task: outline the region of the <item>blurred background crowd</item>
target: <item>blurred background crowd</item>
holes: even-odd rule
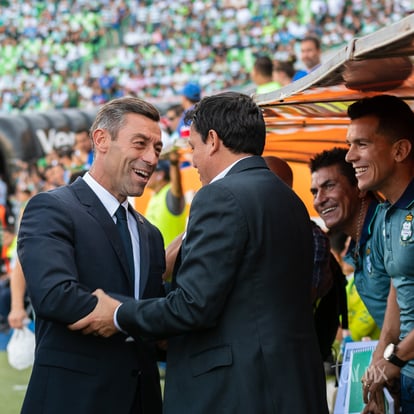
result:
[[[411,0],[193,0],[158,1],[146,0],[67,0],[57,1],[1,0],[0,8],[0,113],[73,107],[95,107],[117,96],[132,94],[157,102],[173,101],[176,94],[187,82],[197,80],[205,94],[231,88],[242,88],[250,83],[250,74],[256,55],[265,54],[278,61],[295,60],[298,70],[302,63],[294,58],[298,53],[298,40],[309,34],[317,35],[321,40],[323,52],[342,45],[353,37],[366,35],[402,18],[414,9]]]

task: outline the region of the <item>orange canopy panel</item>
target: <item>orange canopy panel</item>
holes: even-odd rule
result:
[[[277,122],[269,121],[266,117],[267,131],[264,155],[271,155],[279,157],[287,161],[292,169],[293,173],[293,189],[303,201],[312,217],[318,217],[313,207],[313,200],[310,191],[310,187],[311,179],[308,164],[310,159],[316,154],[324,150],[334,147],[346,147],[346,132],[349,121],[344,119],[324,119],[315,121],[311,119],[303,119],[302,124],[294,126],[286,125],[279,126]]]
[[[271,155],[279,157],[287,161],[292,169],[293,173],[293,189],[303,201],[312,217],[318,217],[313,207],[313,200],[310,191],[310,187],[311,179],[308,164],[310,159],[316,154],[326,149],[334,147],[346,147],[346,134],[348,121],[334,119],[329,122],[325,120],[320,124],[304,119],[303,123],[299,126],[279,126],[274,122],[267,122],[267,131],[264,155]]]
[[[301,128],[268,128],[266,139],[265,152],[266,155],[274,155],[284,159],[290,161],[308,164],[311,157],[323,150],[337,146],[346,147],[346,139],[347,125],[324,125],[322,126],[305,126]]]
[[[372,91],[357,91],[348,89],[344,84],[331,87],[311,88],[280,100],[261,105],[263,109],[267,132],[264,154],[276,156],[286,160],[292,168],[294,180],[293,189],[304,202],[311,216],[317,218],[317,214],[313,207],[313,202],[310,190],[311,179],[308,165],[311,158],[321,151],[335,147],[347,147],[346,139],[347,129],[350,121],[347,116],[347,109],[350,104],[361,98],[378,94],[384,92]],[[414,90],[413,77],[412,76],[400,87],[386,92],[403,98],[414,109]]]

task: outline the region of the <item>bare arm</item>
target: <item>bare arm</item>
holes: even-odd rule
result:
[[[24,320],[28,318],[25,307],[24,302],[25,293],[26,289],[26,284],[22,268],[20,262],[17,257],[15,265],[11,273],[10,278],[11,302],[11,308],[10,312],[8,316],[8,321],[11,328],[15,328],[19,329],[23,328]]]
[[[169,154],[170,164],[170,174],[171,192],[174,197],[179,198],[183,197],[183,192],[181,174],[179,164],[179,156],[178,152],[174,151]]]
[[[386,346],[391,342],[396,344],[399,340],[400,328],[400,310],[397,302],[396,291],[391,281],[390,282],[390,291],[388,296],[386,312],[385,313],[384,321],[378,345],[376,348],[374,355],[373,360],[376,361],[382,358]]]
[[[168,281],[170,281],[174,268],[178,253],[182,243],[183,234],[180,234],[169,244],[166,250],[166,270],[163,275],[163,280]]]
[[[396,291],[394,287],[391,283],[387,304],[383,327],[381,333],[380,339],[374,354],[373,359],[362,380],[364,385],[363,390],[363,394],[364,402],[368,403],[372,400],[379,401],[380,395],[385,384],[395,378],[399,377],[400,373],[400,368],[393,364],[383,358],[383,354],[386,346],[390,343],[397,344],[399,340],[400,328],[400,310],[397,301]],[[406,339],[411,337],[414,343],[414,333],[412,332]],[[368,412],[366,407],[364,413]],[[411,352],[414,359],[414,352]]]

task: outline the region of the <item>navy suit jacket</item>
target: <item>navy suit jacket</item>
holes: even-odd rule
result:
[[[108,339],[85,335],[71,331],[66,327],[94,310],[97,300],[91,293],[99,287],[121,301],[134,296],[133,282],[128,275],[127,261],[116,225],[101,202],[82,178],[71,185],[36,195],[28,203],[21,221],[18,240],[18,252],[27,283],[28,290],[36,315],[36,352],[33,370],[23,407],[22,413],[64,414],[119,413],[129,414],[133,405],[140,407],[139,413],[160,413],[162,408],[159,378],[154,344],[143,341],[136,337],[134,342],[126,341],[126,335],[120,333]],[[165,260],[162,236],[156,228],[134,211],[140,239],[140,297],[145,298],[163,296],[162,275],[165,268]]]
[[[311,225],[306,208],[293,191],[269,170],[261,157],[249,157],[238,162],[225,177],[201,188],[192,202],[186,235],[182,247],[182,262],[176,277],[177,288],[161,300],[128,301],[118,309],[118,321],[128,332],[169,336],[164,412],[168,414],[203,414],[207,413],[240,414],[264,413],[287,414],[297,413],[318,414],[327,413],[325,379],[313,323],[312,309],[309,301],[313,266],[313,245]]]

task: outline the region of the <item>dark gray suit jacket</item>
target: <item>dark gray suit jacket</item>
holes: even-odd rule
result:
[[[90,294],[98,287],[123,301],[134,296],[133,282],[128,275],[127,262],[120,237],[114,222],[101,202],[83,179],[79,179],[72,185],[36,195],[27,205],[21,223],[18,241],[18,252],[27,282],[28,289],[36,314],[36,356],[32,374],[23,407],[23,413],[54,414],[129,413],[133,403],[141,407],[140,413],[161,413],[162,407],[159,381],[154,345],[138,339],[134,342],[126,342],[125,334],[118,334],[109,339],[87,336],[69,330],[67,326],[91,312],[96,304],[96,298]],[[165,268],[165,261],[162,237],[157,229],[134,211],[140,238],[140,294],[144,299],[163,295],[161,276]]]
[[[251,157],[238,162],[225,177],[200,189],[192,203],[186,236],[182,248],[182,263],[177,275],[177,288],[164,299],[125,303],[119,308],[118,321],[129,332],[170,336],[167,360],[167,371],[164,412],[170,414],[192,413],[285,414],[300,413],[327,414],[324,373],[314,330],[310,296],[313,260],[312,233],[308,214],[303,204],[290,188],[269,171],[262,157]]]

